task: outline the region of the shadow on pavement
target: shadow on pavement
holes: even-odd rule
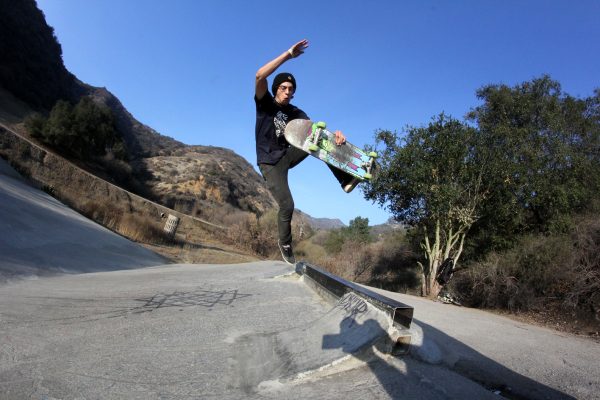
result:
[[[490,394],[495,393],[510,399],[576,399],[571,396],[531,379],[511,370],[431,326],[420,321],[414,321],[422,330],[422,346],[411,348],[411,354],[403,357],[407,357],[430,364],[440,365],[479,384],[489,390]],[[398,385],[399,381],[406,380],[404,376],[412,374],[411,367],[415,365],[407,360],[406,371],[399,370],[379,353],[371,351],[357,351],[349,339],[356,335],[377,332],[376,337],[384,337],[387,333],[377,321],[370,319],[361,324],[351,317],[341,321],[339,334],[323,335],[322,350],[339,348],[364,362],[391,398],[403,398],[405,390]]]

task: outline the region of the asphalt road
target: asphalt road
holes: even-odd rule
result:
[[[278,261],[230,265],[165,265],[161,258],[82,217],[45,194],[28,186],[0,161],[0,272],[5,279],[0,286],[0,399],[322,399],[467,399],[528,398],[537,399],[600,398],[600,343],[522,323],[477,310],[462,308],[389,292],[382,293],[414,307],[415,314],[411,330],[413,340],[409,354],[395,357],[379,352],[373,343],[386,336],[390,321],[377,310],[350,294],[333,303],[320,297],[290,267]]]

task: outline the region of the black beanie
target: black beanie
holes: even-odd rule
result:
[[[274,97],[276,96],[278,87],[284,82],[289,82],[293,85],[294,91],[295,92],[297,87],[296,86],[296,81],[294,77],[291,73],[279,73],[274,79],[272,86],[272,93]]]

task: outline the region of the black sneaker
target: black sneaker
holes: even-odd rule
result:
[[[341,186],[346,193],[350,193],[360,182],[361,181],[357,178],[354,178],[350,181]]]
[[[284,261],[289,264],[291,265],[295,265],[296,261],[293,252],[291,244],[283,245],[278,241],[278,245],[282,255]]]

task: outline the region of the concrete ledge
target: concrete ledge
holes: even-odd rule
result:
[[[409,330],[413,316],[413,307],[407,305],[395,300],[389,298],[351,282],[336,276],[306,262],[300,262],[296,264],[296,272],[309,278],[321,287],[316,290],[322,289],[329,295],[333,296],[335,299],[339,299],[347,293],[352,292],[361,297],[390,316],[396,328],[403,330]]]

